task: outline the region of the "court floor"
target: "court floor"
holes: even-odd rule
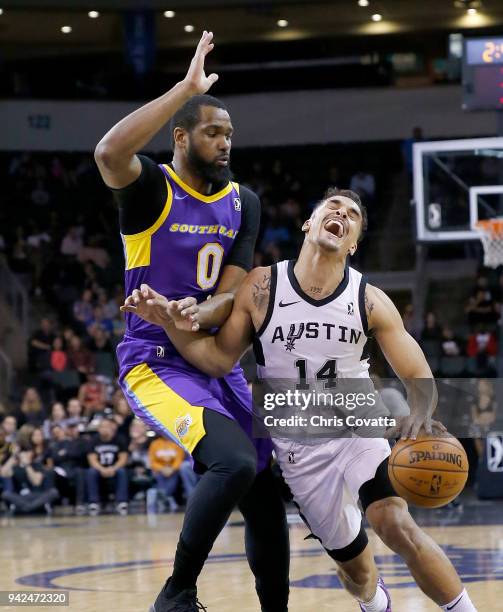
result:
[[[181,514],[147,516],[56,517],[0,518],[0,590],[69,589],[71,610],[82,612],[93,611],[146,612],[170,570],[182,518]],[[503,502],[477,502],[463,509],[422,511],[415,517],[447,552],[465,582],[473,601],[479,610],[503,610]],[[199,582],[199,597],[209,612],[258,612],[259,608],[244,553],[242,517],[236,512],[218,539]],[[314,540],[304,540],[307,531],[292,513],[291,536],[291,612],[313,612],[318,610],[357,611],[357,605],[340,587],[331,561]],[[379,568],[391,590],[394,612],[424,612],[438,610],[415,586],[405,565],[369,531]],[[0,606],[0,610],[19,609]]]

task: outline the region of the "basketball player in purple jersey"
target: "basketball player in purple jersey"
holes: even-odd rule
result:
[[[204,31],[185,79],[159,98],[137,110],[116,124],[98,144],[94,155],[105,184],[112,189],[119,208],[120,228],[124,247],[126,290],[128,294],[148,282],[166,297],[177,300],[189,295],[201,304],[179,313],[188,330],[196,326],[207,329],[220,326],[231,312],[234,295],[251,266],[259,222],[261,204],[254,193],[230,180],[231,120],[223,102],[204,94],[219,77],[204,72],[205,56],[213,49],[212,34]],[[214,542],[236,504],[244,515],[246,551],[263,612],[287,612],[289,551],[285,511],[269,467],[271,445],[252,438],[251,397],[241,369],[236,367],[222,379],[211,378],[184,361],[161,329],[128,312],[126,333],[117,351],[120,368],[120,384],[134,412],[159,433],[174,440],[192,455],[196,467],[203,475],[189,499],[172,572],[150,610],[154,612],[190,612],[200,610],[195,583]],[[171,118],[173,127],[174,155],[171,163],[158,165],[145,156],[136,155]]]

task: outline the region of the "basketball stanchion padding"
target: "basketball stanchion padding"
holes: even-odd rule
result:
[[[448,504],[460,494],[467,482],[469,464],[466,454],[460,442],[454,437],[436,437],[423,435],[414,440],[400,440],[393,448],[389,460],[388,471],[391,482],[397,494],[411,504],[422,507],[436,508]]]

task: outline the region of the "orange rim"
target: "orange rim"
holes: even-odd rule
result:
[[[490,219],[486,220],[477,221],[476,226],[477,228],[496,237],[503,237],[503,219]]]

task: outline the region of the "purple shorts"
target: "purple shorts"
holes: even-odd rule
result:
[[[126,336],[117,348],[119,367],[119,383],[134,413],[158,433],[173,440],[191,454],[197,444],[205,435],[203,416],[204,409],[214,410],[236,421],[250,438],[257,451],[259,472],[268,465],[271,457],[272,445],[269,439],[254,438],[252,432],[252,397],[242,370],[238,365],[225,377],[218,379],[212,378],[195,368],[176,353],[170,344],[161,345],[153,341],[140,340]]]

